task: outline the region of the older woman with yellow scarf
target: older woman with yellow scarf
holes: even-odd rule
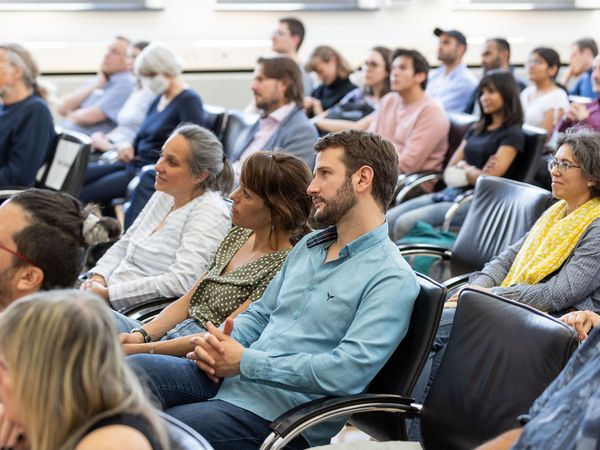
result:
[[[559,201],[549,208],[538,220],[527,235],[485,265],[481,271],[472,274],[469,279],[469,286],[524,303],[553,315],[558,316],[574,311],[588,310],[600,313],[600,134],[589,130],[582,129],[560,135],[557,143],[558,151],[548,164],[552,180],[552,194]],[[455,309],[447,306],[443,312],[439,327],[430,356],[411,395],[422,403],[427,395],[428,387],[435,378],[451,330]],[[408,428],[410,440],[419,440],[419,422],[414,419]],[[449,301],[448,306],[457,301],[457,293]]]

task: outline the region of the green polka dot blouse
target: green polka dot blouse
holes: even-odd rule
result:
[[[232,258],[252,234],[252,230],[234,227],[225,238],[218,249],[211,263],[205,276],[191,296],[189,310],[189,317],[198,320],[202,326],[209,320],[218,326],[235,310],[248,299],[252,301],[259,299],[270,282],[279,271],[290,249],[283,250],[264,255],[258,259],[238,267],[227,273],[222,273]]]

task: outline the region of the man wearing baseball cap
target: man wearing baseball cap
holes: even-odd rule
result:
[[[461,32],[456,30],[443,30],[435,27],[433,34],[439,37],[438,52],[438,58],[442,63],[440,67],[432,71],[429,75],[429,80],[426,91],[429,95],[441,102],[446,111],[459,112],[465,112],[469,107],[469,102],[478,84],[477,79],[461,61],[467,49],[467,40]]]

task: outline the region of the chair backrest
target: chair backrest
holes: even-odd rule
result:
[[[370,384],[367,393],[391,393],[409,396],[424,365],[432,344],[440,318],[446,294],[446,288],[424,275],[417,274],[420,286],[420,291],[415,303],[411,317],[408,332],[391,357]],[[404,421],[396,414],[377,413],[357,414],[352,417],[351,422],[356,426],[378,440],[392,440],[405,439],[405,432]]]
[[[461,293],[450,336],[437,376],[432,385],[421,413],[421,435],[425,449],[465,450],[472,449],[507,430],[519,427],[516,416],[527,413],[533,402],[560,372],[577,346],[575,331],[563,323],[531,307],[489,294],[467,288]]]
[[[58,134],[56,146],[49,156],[46,162],[39,170],[36,179],[36,186],[49,189],[66,192],[76,197],[79,195],[85,176],[89,159],[91,144],[89,137],[81,133],[72,131],[62,130],[58,130]]]
[[[222,141],[225,153],[230,159],[235,151],[247,139],[249,131],[256,122],[258,117],[256,114],[247,114],[241,111],[235,110],[228,110]]]
[[[212,450],[212,446],[197,432],[182,422],[162,412],[158,412],[166,429],[170,444],[171,450]]]
[[[222,139],[226,117],[226,112],[225,108],[219,106],[207,104],[203,104],[203,120],[202,126],[208,129],[213,132],[218,139]]]
[[[481,269],[483,265],[507,247],[517,241],[528,232],[538,218],[549,206],[552,200],[551,193],[538,187],[504,178],[482,176],[477,179],[472,203],[453,247],[450,268],[452,276],[473,272]]]
[[[519,153],[516,158],[511,167],[513,171],[511,178],[515,180],[529,183],[533,181],[537,170],[539,161],[544,152],[547,135],[545,129],[524,125],[522,129],[525,135],[525,140],[523,152]]]
[[[444,167],[446,166],[453,154],[458,148],[468,130],[478,119],[478,117],[474,115],[464,113],[450,112],[448,114],[450,125],[448,137],[448,149],[444,163]]]

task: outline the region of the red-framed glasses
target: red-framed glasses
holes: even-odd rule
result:
[[[14,250],[12,250],[8,248],[0,243],[0,249],[4,250],[8,252],[14,256],[27,264],[37,267],[37,264],[36,264],[28,258]]]

